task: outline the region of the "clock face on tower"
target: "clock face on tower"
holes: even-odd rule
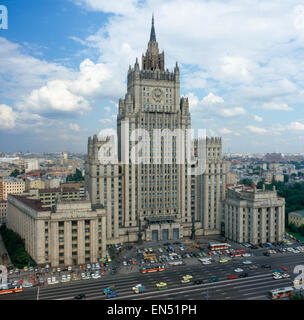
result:
[[[162,98],[162,89],[158,88],[156,88],[152,91],[152,95],[153,99],[157,102],[160,102]]]

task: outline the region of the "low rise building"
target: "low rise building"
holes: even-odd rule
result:
[[[21,179],[16,178],[12,177],[5,177],[1,179],[0,180],[0,199],[2,199],[6,201],[7,199],[8,194],[20,194],[25,191],[25,182]]]
[[[297,210],[299,211],[294,211],[289,213],[288,216],[288,222],[289,224],[293,223],[294,224],[298,227],[302,226],[304,223],[304,210]]]
[[[7,206],[7,224],[8,228],[19,234],[25,240],[25,249],[39,266],[48,263],[53,267],[97,262],[101,258],[106,256],[106,217],[104,208],[101,206],[92,206],[89,200],[85,199],[81,200],[65,200],[59,199],[56,204],[51,208],[39,200],[31,199],[26,196],[14,195],[9,195]]]
[[[282,241],[285,233],[285,199],[278,196],[275,189],[271,191],[263,189],[259,189],[242,186],[238,186],[234,187],[229,187],[227,191],[227,195],[224,201],[225,225],[225,236],[231,240],[239,243],[248,242],[255,245],[270,242],[278,242]]]

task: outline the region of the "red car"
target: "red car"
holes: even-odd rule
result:
[[[208,255],[212,255],[211,251],[208,251]]]
[[[230,275],[226,278],[231,279],[236,279],[238,277],[235,275]]]
[[[102,276],[106,275],[105,274],[105,271],[103,269],[101,272]]]
[[[280,267],[282,268],[278,268],[283,271],[287,271],[287,268],[285,267]]]

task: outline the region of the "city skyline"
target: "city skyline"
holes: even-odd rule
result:
[[[8,30],[0,29],[0,79],[1,83],[0,122],[0,148],[2,152],[53,152],[67,150],[71,152],[85,152],[87,138],[103,129],[116,127],[117,102],[126,90],[126,72],[137,56],[140,61],[153,12],[160,51],[165,50],[168,69],[172,69],[178,60],[181,76],[181,95],[189,98],[190,109],[194,130],[207,129],[207,136],[222,136],[224,153],[265,153],[269,152],[304,153],[304,120],[300,112],[304,89],[301,85],[301,48],[304,32],[301,7],[295,0],[285,4],[275,1],[270,4],[255,1],[250,3],[235,1],[229,3],[197,1],[124,1],[118,6],[113,2],[87,0],[45,1],[41,4],[33,1],[15,4],[10,1],[0,2],[8,8]]]

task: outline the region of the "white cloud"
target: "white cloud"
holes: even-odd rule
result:
[[[216,96],[212,93],[209,93],[207,97],[206,95],[202,100],[202,103],[205,104],[212,104],[223,103],[224,101],[224,99],[218,96]]]
[[[220,116],[227,117],[231,117],[238,116],[246,114],[246,110],[242,107],[235,107],[231,108],[223,108],[222,110],[218,110],[218,115]]]
[[[15,127],[16,123],[17,115],[17,113],[13,111],[13,109],[9,106],[4,104],[0,104],[0,130],[6,129],[10,129]]]
[[[263,122],[263,118],[257,115],[254,115],[254,120],[258,122]]]
[[[263,128],[257,127],[250,125],[245,127],[251,131],[251,132],[259,134],[263,134],[267,133],[267,130]]]
[[[111,109],[109,106],[105,106],[107,107],[104,107],[104,110],[108,113],[110,113]]]
[[[75,113],[83,114],[90,110],[88,101],[81,96],[72,93],[69,88],[69,83],[65,81],[59,80],[55,80],[49,82],[44,86],[38,89],[33,90],[30,95],[26,98],[24,102],[19,102],[17,105],[19,110],[31,111],[31,112],[39,114],[77,112]]]
[[[78,124],[74,123],[70,123],[69,128],[72,130],[77,132],[80,131],[80,126]]]
[[[273,102],[269,103],[265,103],[259,108],[265,110],[283,111],[293,111],[294,109],[290,107],[286,104],[282,103],[278,103]]]
[[[296,122],[298,121],[290,123],[289,129],[290,128],[291,130],[300,131],[304,131],[304,124],[300,122]]]
[[[226,128],[224,128],[220,130],[219,129],[220,133],[224,134],[228,134],[232,133],[232,131]]]
[[[112,123],[112,119],[106,118],[98,120],[100,123],[104,124],[108,123]]]

